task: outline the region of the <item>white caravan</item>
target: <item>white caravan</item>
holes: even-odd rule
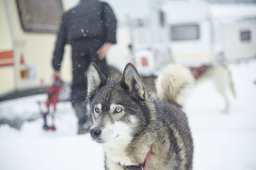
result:
[[[225,60],[228,61],[235,61],[241,59],[247,59],[256,56],[256,5],[243,5],[239,4],[233,5],[217,5],[210,4],[204,1],[168,1],[163,7],[167,17],[170,32],[169,36],[170,40],[169,44],[172,56],[175,62],[192,65],[197,65],[203,63],[221,61]]]
[[[1,27],[0,34],[0,95],[15,91],[18,91],[48,85],[52,82],[52,78],[51,59],[56,36],[55,33],[58,28],[61,15],[67,4],[65,1],[57,0],[53,1],[49,0],[39,1],[17,0],[0,0],[0,23]],[[70,80],[70,63],[68,57],[65,57],[64,65],[67,69],[63,70],[66,79]],[[69,52],[68,48],[66,50],[66,56]]]

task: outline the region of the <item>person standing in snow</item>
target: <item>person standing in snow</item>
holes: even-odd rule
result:
[[[60,70],[64,52],[64,48],[66,44],[70,44],[72,48],[72,72],[71,101],[78,120],[78,134],[82,134],[88,132],[90,125],[90,116],[86,112],[86,101],[87,79],[85,75],[90,63],[93,62],[97,64],[101,72],[107,75],[108,73],[108,67],[106,61],[106,55],[111,46],[116,43],[116,39],[117,19],[112,9],[108,3],[97,0],[81,0],[79,4],[63,14],[61,23],[58,33],[52,60],[52,66],[54,70],[53,74],[55,78],[61,78]]]

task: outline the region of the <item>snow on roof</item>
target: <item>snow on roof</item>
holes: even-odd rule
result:
[[[128,0],[130,1],[124,0],[103,0],[109,3],[113,8],[119,20],[125,20],[127,17],[128,16],[131,18],[144,18],[144,17],[148,16],[149,12],[149,4],[148,0]]]
[[[213,18],[223,18],[221,19],[228,18],[238,19],[249,18],[256,18],[256,5],[251,5],[253,4],[248,5],[244,4],[231,4],[233,5],[227,4],[229,5],[210,5],[210,10]]]
[[[164,10],[167,14],[169,20],[172,20],[172,22],[179,22],[197,20],[204,19],[208,17],[209,14],[212,18],[217,19],[228,21],[248,19],[255,19],[256,17],[256,5],[254,4],[211,4],[204,1],[192,1],[188,2],[182,1],[168,1],[163,7]]]

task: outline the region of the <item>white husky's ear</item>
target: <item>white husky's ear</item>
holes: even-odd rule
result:
[[[128,63],[125,68],[123,72],[122,78],[121,82],[124,87],[127,88],[130,93],[134,93],[134,92],[138,95],[140,99],[144,100],[146,95],[145,88],[142,80],[137,70],[133,64],[129,63]]]
[[[87,93],[88,97],[90,97],[94,91],[102,85],[104,85],[106,81],[106,77],[101,73],[95,63],[91,63],[87,72]]]

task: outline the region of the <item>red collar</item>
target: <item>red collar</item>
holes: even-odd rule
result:
[[[134,165],[124,166],[124,169],[127,170],[146,170],[148,164],[151,154],[153,148],[153,144],[151,144],[150,147],[149,151],[147,153],[143,163],[142,163],[138,165]]]

